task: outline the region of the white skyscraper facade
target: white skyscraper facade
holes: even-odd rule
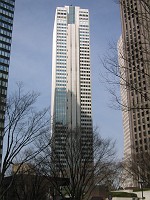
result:
[[[59,154],[61,154],[61,146],[60,141],[63,141],[64,137],[66,137],[66,130],[73,130],[77,128],[83,129],[82,136],[87,142],[91,143],[92,139],[92,127],[91,104],[91,83],[90,60],[90,45],[89,22],[89,11],[86,9],[81,9],[80,7],[68,6],[63,7],[58,7],[56,10],[54,26],[53,35],[53,44],[52,67],[52,92],[51,103],[52,129],[55,147],[55,151]]]
[[[126,83],[126,74],[125,61],[123,55],[124,55],[123,48],[123,43],[122,36],[121,36],[118,42],[118,58],[120,69],[121,78],[120,81],[120,89],[122,105],[124,106],[122,110],[123,123],[124,133],[124,159],[129,158],[127,157],[131,156],[131,152],[132,140],[130,132],[130,128],[129,117],[130,113],[127,108],[128,102],[127,94]]]

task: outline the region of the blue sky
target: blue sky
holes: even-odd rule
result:
[[[52,42],[52,36],[55,10],[57,6],[73,5],[89,9],[90,15],[91,56],[92,87],[92,103],[93,119],[94,125],[99,127],[100,134],[104,137],[110,137],[115,139],[119,157],[121,157],[123,153],[123,141],[122,118],[121,112],[109,108],[110,96],[106,90],[105,85],[100,82],[100,71],[103,71],[103,67],[100,60],[109,48],[109,43],[112,41],[118,42],[117,41],[121,34],[121,30],[119,5],[116,4],[114,0],[41,0],[17,0],[16,5],[14,23],[11,59],[9,78],[9,93],[14,90],[16,82],[21,81],[24,83],[26,89],[37,91],[41,93],[38,103],[38,106],[42,108],[50,105],[51,83],[51,64]]]

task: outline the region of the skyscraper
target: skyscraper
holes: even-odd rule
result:
[[[0,164],[1,166],[2,155],[3,141],[4,121],[5,110],[6,102],[7,91],[8,79],[9,66],[10,58],[11,44],[12,34],[13,24],[14,12],[15,0],[0,0]]]
[[[92,127],[91,104],[91,84],[90,61],[90,45],[89,22],[89,11],[86,9],[81,9],[80,7],[68,6],[64,7],[58,7],[56,11],[54,27],[53,36],[53,44],[52,67],[52,92],[51,113],[53,120],[53,131],[54,145],[55,151],[60,158],[62,158],[63,163],[63,157],[61,154],[61,141],[63,141],[66,136],[66,130],[73,130],[79,127],[82,131],[83,140],[89,138],[90,145],[92,141]],[[87,141],[87,146],[89,145]]]
[[[120,0],[121,7],[122,36],[120,39],[118,44],[119,56],[119,61],[122,81],[121,82],[121,93],[123,108],[123,117],[124,139],[124,158],[125,160],[130,157],[132,159],[136,157],[137,159],[137,163],[141,163],[138,159],[141,154],[149,153],[150,149],[150,0]],[[133,182],[128,182],[129,186],[134,186]],[[137,179],[135,182],[137,183]]]

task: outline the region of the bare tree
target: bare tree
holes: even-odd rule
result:
[[[50,183],[44,176],[40,176],[38,173],[32,174],[30,172],[28,173],[20,173],[16,175],[13,181],[13,183],[7,192],[4,199],[8,200],[13,198],[15,200],[47,200],[47,199],[49,195],[49,191]],[[6,180],[6,184],[8,185],[11,180],[11,177],[7,177]]]
[[[20,168],[22,164],[27,162],[34,158],[41,151],[49,144],[43,144],[39,150],[34,145],[34,141],[41,137],[41,135],[47,134],[49,131],[50,122],[48,114],[49,109],[45,109],[41,111],[36,111],[34,107],[39,94],[32,92],[24,92],[22,87],[20,83],[18,86],[18,90],[9,97],[6,104],[5,117],[5,126],[3,134],[3,160],[1,169],[0,184],[0,200],[11,185],[13,181],[15,174],[13,174],[9,187],[5,188],[4,185],[4,180],[6,175],[8,171],[11,167],[13,163],[20,162]]]
[[[39,200],[37,199],[42,200],[40,199],[46,200],[46,187],[48,183],[44,183],[43,179],[44,178],[36,175],[24,174],[17,174],[14,179],[13,182],[13,183],[9,188],[5,194],[3,198],[4,200],[6,199],[8,200],[13,198],[15,200],[23,200],[21,199],[28,200]],[[12,179],[11,175],[10,177],[6,177],[5,182],[6,187],[8,186],[11,181],[11,177]]]
[[[118,3],[120,4],[121,12],[122,26],[123,32],[121,37],[118,43],[118,49],[115,44],[111,44],[109,50],[107,54],[102,61],[104,67],[106,72],[103,76],[105,80],[108,84],[108,89],[112,96],[112,100],[113,104],[116,109],[132,110],[139,109],[150,109],[150,93],[149,89],[150,83],[150,73],[149,69],[150,61],[150,5],[149,1],[145,0],[140,0],[128,1],[119,0]],[[120,98],[119,88],[121,84],[122,93],[126,93],[127,97],[129,95],[135,97],[130,103]]]
[[[141,152],[136,155],[132,156],[132,158],[130,157],[122,163],[122,168],[124,171],[125,176],[122,178],[122,182],[126,179],[132,177],[133,177],[133,181],[134,180],[137,187],[140,187],[142,183],[143,188],[144,187],[150,187],[150,164],[149,159],[150,161],[150,156],[149,152]]]
[[[88,199],[90,198],[95,187],[99,185],[104,185],[108,186],[108,184],[112,183],[116,174],[117,170],[117,166],[115,158],[115,144],[109,139],[102,139],[99,134],[94,134],[92,138],[86,140],[82,138],[82,131],[78,128],[72,131],[68,130],[65,140],[60,141],[61,150],[61,157],[52,145],[52,152],[50,148],[42,153],[37,158],[36,163],[40,163],[39,167],[41,168],[41,173],[48,177],[55,177],[68,178],[70,183],[62,187],[58,183],[55,179],[52,183],[56,193],[55,194],[60,196],[64,199],[66,197],[77,200]]]

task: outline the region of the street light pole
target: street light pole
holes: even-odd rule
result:
[[[144,199],[143,194],[143,181],[139,181],[140,187],[141,189],[142,199]]]

